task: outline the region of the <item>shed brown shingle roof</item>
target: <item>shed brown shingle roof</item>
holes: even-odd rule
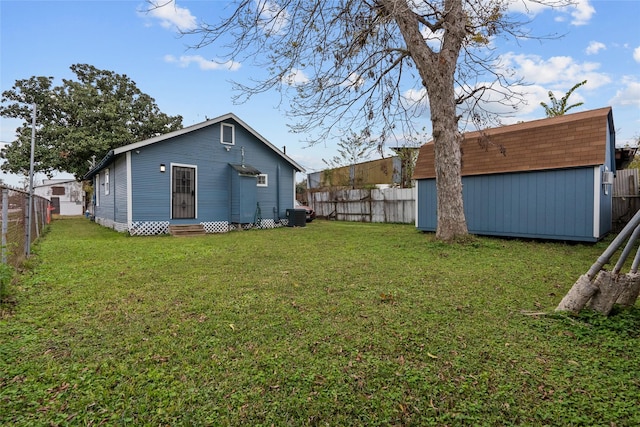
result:
[[[597,165],[605,163],[606,148],[610,107],[604,108],[490,129],[483,132],[472,132],[464,134],[462,165],[462,175],[472,175],[539,170]],[[434,159],[434,143],[430,142],[421,147],[413,177],[413,179],[435,178]],[[488,137],[489,145],[478,143],[483,134]],[[503,147],[505,151],[504,156],[499,147]]]

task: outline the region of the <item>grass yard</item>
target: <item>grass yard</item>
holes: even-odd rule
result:
[[[303,228],[244,231],[190,238],[156,237],[127,237],[80,218],[56,220],[36,247],[29,269],[8,290],[0,317],[0,423],[21,426],[46,425],[185,425],[318,426],[469,425],[640,426],[640,309],[627,310],[609,318],[587,313],[577,317],[553,314],[553,309],[580,274],[584,273],[606,247],[606,242],[593,245],[533,242],[480,238],[458,245],[445,245],[407,225],[348,223],[316,221]]]

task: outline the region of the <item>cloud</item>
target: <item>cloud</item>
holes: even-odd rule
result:
[[[427,92],[425,88],[416,89],[412,88],[405,91],[403,95],[404,100],[408,102],[409,105],[420,104],[424,105],[428,105],[428,97]]]
[[[296,86],[306,84],[311,80],[305,75],[304,71],[300,70],[294,67],[290,72],[290,73],[282,78],[283,83],[292,86]]]
[[[595,10],[588,0],[575,0],[569,5],[562,7],[551,7],[552,2],[548,3],[530,0],[511,0],[508,11],[516,13],[521,13],[533,17],[547,10],[551,10],[570,15],[572,19],[571,24],[576,26],[587,25],[595,12]],[[566,16],[561,14],[555,17],[556,22],[562,22],[566,21]]]
[[[603,43],[594,41],[591,41],[585,51],[587,55],[592,55],[596,54],[601,50],[605,50],[607,46]]]
[[[153,0],[149,9],[148,10],[148,14],[154,18],[159,19],[162,27],[169,29],[175,29],[178,31],[187,31],[195,29],[197,25],[196,19],[187,8],[183,8],[177,5],[175,0]]]
[[[588,24],[591,18],[595,13],[595,8],[590,4],[589,0],[578,0],[572,5],[568,7],[571,9],[571,16],[574,18],[571,22],[572,25],[579,26]]]
[[[513,12],[520,13],[532,16],[534,16],[540,13],[545,10],[550,9],[548,5],[534,1],[528,0],[512,0],[508,6],[508,11]]]
[[[347,78],[341,85],[341,86],[348,87],[352,87],[357,88],[363,85],[365,81],[364,80],[359,73],[351,73]]]
[[[275,2],[270,0],[254,0],[256,5],[257,10],[259,13],[259,17],[256,23],[267,35],[276,35],[282,33],[288,25],[290,18],[288,13],[284,7],[282,7]]]
[[[566,56],[558,56],[544,59],[536,55],[517,54],[513,53],[508,53],[500,57],[506,67],[515,71],[518,76],[528,83],[542,85],[550,85],[556,89],[567,89],[584,80],[588,81],[586,87],[589,89],[594,89],[611,82],[611,78],[607,74],[599,72],[600,64],[595,62],[586,62],[580,63],[575,61],[572,57]]]
[[[640,46],[636,48],[635,48],[633,52],[633,57],[636,62],[640,63]]]
[[[184,68],[188,67],[190,64],[194,63],[198,65],[201,70],[223,70],[236,71],[241,67],[240,63],[233,61],[219,62],[212,60],[208,60],[199,55],[184,55],[177,58],[172,55],[165,55],[164,61],[170,63],[175,63]]]
[[[624,107],[633,107],[640,108],[640,82],[636,81],[632,77],[627,77],[623,79],[624,87],[616,92],[616,95],[608,102],[612,105],[616,105]]]
[[[437,52],[441,50],[444,34],[444,30],[439,30],[435,33],[425,26],[421,31],[423,37],[428,46]]]

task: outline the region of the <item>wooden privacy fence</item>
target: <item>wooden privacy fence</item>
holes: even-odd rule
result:
[[[413,188],[389,188],[385,189],[348,189],[309,193],[308,198],[309,203],[319,217],[344,221],[367,222],[408,223],[415,223],[415,196]]]
[[[619,232],[629,221],[640,208],[640,198],[638,186],[638,169],[624,169],[617,171],[613,186],[612,217],[613,225],[613,232]]]

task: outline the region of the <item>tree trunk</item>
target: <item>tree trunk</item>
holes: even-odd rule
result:
[[[458,120],[454,78],[461,46],[466,34],[465,15],[461,0],[445,0],[444,8],[446,12],[442,26],[444,33],[440,51],[435,52],[426,44],[415,15],[405,0],[389,0],[383,2],[387,11],[393,16],[399,27],[411,56],[415,63],[429,98],[430,109],[434,140],[437,200],[437,224],[436,237],[441,240],[450,241],[468,234],[463,205],[461,170],[461,143],[463,138],[458,129]]]
[[[460,144],[461,136],[459,132],[449,130],[447,126],[443,126],[444,130],[435,136],[435,162],[437,197],[437,226],[436,237],[441,240],[451,241],[458,237],[467,235],[468,232],[464,213],[461,172],[461,155]],[[441,119],[432,119],[434,123],[441,121]]]

